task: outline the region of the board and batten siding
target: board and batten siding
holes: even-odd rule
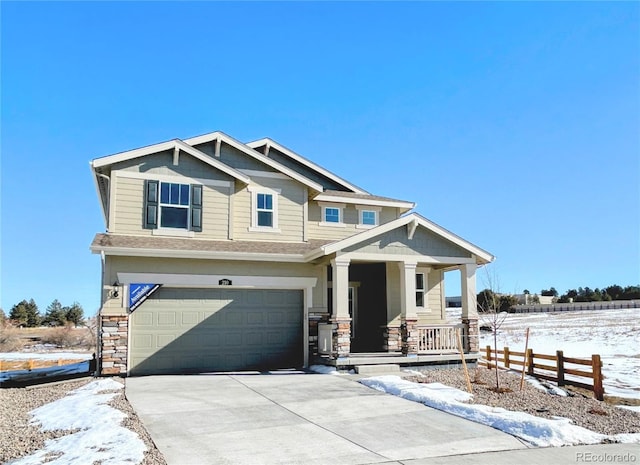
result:
[[[115,194],[112,198],[113,206],[113,215],[110,226],[110,232],[121,234],[144,235],[152,235],[152,229],[143,229],[144,191],[144,179],[125,177],[112,173],[112,179],[113,187]],[[228,234],[229,197],[227,187],[203,185],[203,228],[202,232],[195,233],[195,237],[203,239],[216,240],[227,240]]]
[[[250,189],[256,192],[260,192],[260,187],[265,187],[268,194],[272,189],[281,191],[277,196],[277,229],[274,233],[267,230],[261,231],[251,231],[253,193],[246,187],[237,190],[233,196],[233,223],[234,227],[233,238],[237,240],[268,241],[295,242],[302,242],[304,229],[304,204],[306,200],[306,188],[298,182],[288,179],[260,177],[252,177],[253,183]]]

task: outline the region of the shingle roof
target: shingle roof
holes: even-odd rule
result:
[[[198,252],[228,252],[274,254],[281,254],[302,255],[333,241],[329,240],[312,240],[302,243],[280,242],[238,241],[234,240],[222,241],[205,240],[190,238],[176,238],[145,236],[136,236],[99,233],[95,237],[91,245],[93,251],[107,250],[111,248],[128,249],[164,250]]]
[[[357,199],[380,201],[398,202],[413,203],[408,201],[404,200],[397,199],[379,196],[367,194],[362,194],[351,192],[330,190],[327,190],[321,193],[321,195],[325,195]]]

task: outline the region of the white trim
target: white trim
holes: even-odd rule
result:
[[[141,273],[117,272],[118,280],[121,284],[146,283],[161,284],[167,287],[194,288],[245,288],[268,289],[302,289],[315,287],[318,277],[294,277],[272,276],[222,275],[185,274],[157,273]],[[220,286],[219,281],[223,279],[230,279],[234,285],[228,286]],[[312,307],[311,297],[310,295],[307,306]]]
[[[250,177],[265,178],[277,179],[286,180],[290,180],[291,178],[284,174],[277,172],[262,171],[258,170],[244,169],[239,169],[239,171],[245,174]]]
[[[382,207],[371,206],[361,205],[354,205],[358,213],[358,223],[356,226],[357,229],[370,229],[379,225],[380,223],[380,214]],[[363,212],[373,212],[375,215],[375,221],[373,225],[364,224],[363,219]]]
[[[108,231],[109,226],[108,223],[108,214],[105,208],[100,189],[98,178],[100,177],[94,167],[92,162],[89,163],[92,173],[95,187],[98,198],[100,202],[100,207],[102,212],[105,225]],[[109,186],[110,188],[111,181],[110,177],[101,173],[99,175],[104,176],[109,179]],[[107,205],[109,205],[109,199],[107,199]]]
[[[337,203],[317,202],[321,209],[321,221],[317,223],[319,226],[338,227],[344,228],[346,225],[344,221],[344,210],[346,205],[342,203]],[[338,210],[339,222],[326,222],[326,210],[329,208]]]
[[[151,230],[152,236],[171,237],[195,237],[194,231],[188,230],[184,228],[165,228],[160,227]]]
[[[247,231],[254,232],[267,232],[280,233],[278,219],[279,221],[279,197],[282,191],[276,188],[271,188],[255,185],[247,185],[247,190],[251,195],[251,224]],[[257,196],[260,194],[272,195],[272,226],[264,226],[258,225],[258,217]]]
[[[306,263],[307,261],[303,255],[295,254],[273,253],[258,253],[236,252],[190,250],[158,249],[118,247],[110,247],[92,246],[90,249],[92,253],[103,253],[108,256],[127,256],[146,257],[169,258],[202,259],[214,259],[223,260],[246,261],[284,262],[293,263]]]
[[[270,148],[274,148],[285,155],[294,160],[324,176],[356,193],[367,194],[368,192],[350,183],[331,172],[294,152],[269,138],[264,138],[262,139],[246,143],[248,147],[255,149],[263,145],[266,145]]]
[[[473,258],[438,256],[403,254],[396,254],[356,252],[350,252],[348,253],[340,253],[339,256],[348,258],[354,260],[385,262],[413,262],[417,263],[435,265],[450,264],[454,265],[467,264],[472,264],[476,262]]]
[[[413,209],[416,205],[416,203],[410,202],[391,200],[381,200],[345,197],[338,195],[324,193],[320,193],[313,199],[319,202],[321,201],[332,202],[342,202],[348,204],[365,205],[385,207],[393,207],[402,209],[406,211]]]
[[[225,134],[219,131],[199,136],[185,139],[184,142],[191,145],[196,145],[206,143],[218,138],[236,149],[290,177],[318,192],[323,192],[323,186],[307,178],[295,171],[260,153],[252,148]]]
[[[179,139],[173,139],[173,140],[108,156],[95,159],[92,162],[93,169],[153,154],[172,149],[174,150],[178,149],[187,153],[206,164],[223,172],[247,184],[251,183],[249,178],[239,171],[213,158]]]
[[[421,226],[462,248],[475,256],[477,262],[481,264],[490,263],[496,258],[488,252],[476,246],[456,235],[438,225],[415,213],[412,213],[392,221],[349,237],[326,245],[306,255],[306,258],[310,261],[316,258],[336,253],[348,247],[352,246],[406,225],[415,220]],[[458,258],[458,263],[467,263],[467,259],[473,261],[473,259]],[[379,258],[389,256],[385,254],[378,254]]]
[[[194,178],[177,174],[176,175],[158,174],[117,170],[112,172],[112,177],[121,177],[126,178],[146,180],[150,179],[154,180],[158,180],[162,182],[177,182],[181,183],[198,184],[214,187],[228,187],[234,185],[233,181],[216,180],[200,178]]]
[[[117,193],[118,189],[117,189],[118,181],[117,177],[112,174],[108,187],[108,209],[107,231],[114,231],[116,223]]]
[[[308,241],[308,225],[309,221],[308,219],[309,213],[308,190],[305,186],[304,191],[303,216],[303,241],[306,242]]]

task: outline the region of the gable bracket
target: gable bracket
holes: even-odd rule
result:
[[[418,221],[415,217],[412,221],[407,224],[407,228],[408,240],[412,240],[418,225]]]
[[[216,139],[216,143],[214,156],[218,158],[220,158],[221,141],[221,137],[219,135]]]
[[[173,157],[173,164],[174,166],[178,166],[179,162],[179,154],[180,150],[177,144],[176,145],[174,148]]]

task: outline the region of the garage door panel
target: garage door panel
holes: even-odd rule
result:
[[[131,374],[229,371],[261,368],[295,367],[302,365],[302,347],[303,291],[283,290],[213,289],[181,289],[161,288],[133,313],[131,321]]]

